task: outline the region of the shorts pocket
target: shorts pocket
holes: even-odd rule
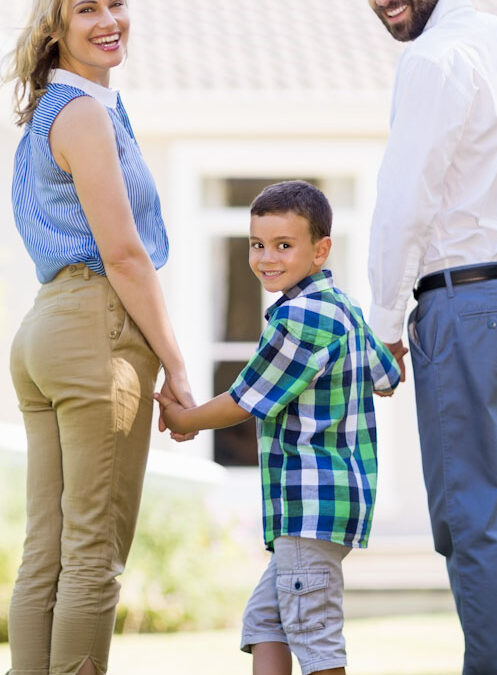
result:
[[[318,630],[324,628],[327,614],[326,604],[326,594],[329,583],[329,570],[296,570],[295,571],[278,573],[277,578],[277,589],[281,620],[285,632],[300,632]]]

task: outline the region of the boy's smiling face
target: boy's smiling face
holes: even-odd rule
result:
[[[291,211],[284,213],[268,213],[262,216],[252,215],[250,226],[250,239],[249,262],[251,268],[267,292],[287,292],[304,278],[320,271],[328,256],[331,246],[331,238],[325,237],[313,242],[311,238],[310,229],[307,219]]]

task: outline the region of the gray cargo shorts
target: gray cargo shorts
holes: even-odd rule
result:
[[[316,671],[346,666],[345,640],[342,634],[343,624],[343,587],[342,560],[352,549],[329,541],[288,536],[281,536],[274,541],[274,554],[247,604],[243,619],[241,650],[250,653],[253,645],[265,642],[279,642],[286,643],[299,660],[303,675],[308,675]]]

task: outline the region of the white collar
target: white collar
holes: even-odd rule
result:
[[[80,76],[74,73],[63,69],[57,68],[52,72],[51,83],[62,84],[70,86],[81,90],[88,94],[107,107],[115,109],[117,106],[117,100],[118,94],[117,90],[110,89]]]
[[[424,32],[428,30],[435,25],[439,23],[439,21],[449,13],[455,10],[465,9],[469,9],[473,11],[476,11],[470,0],[439,0],[433,11],[423,31]]]

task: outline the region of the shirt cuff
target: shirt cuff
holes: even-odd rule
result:
[[[240,392],[237,387],[236,389],[233,385],[228,392],[231,397],[238,406],[250,414],[261,419],[265,419],[266,415],[263,411],[259,410],[254,404],[246,400],[245,400],[243,392]]]
[[[389,310],[372,303],[370,310],[369,321],[368,323],[376,335],[385,343],[393,344],[402,338],[405,311],[399,310]]]

